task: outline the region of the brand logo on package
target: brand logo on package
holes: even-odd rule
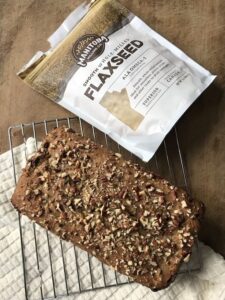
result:
[[[73,46],[72,51],[78,65],[83,67],[87,66],[87,63],[93,61],[103,53],[105,49],[105,43],[108,42],[108,38],[104,36],[99,36],[95,34],[88,34],[79,38]]]

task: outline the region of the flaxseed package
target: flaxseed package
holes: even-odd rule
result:
[[[46,53],[38,52],[24,68],[17,74],[31,87],[83,119],[108,135],[122,146],[136,155],[144,161],[148,161],[153,155],[167,134],[181,116],[203,91],[208,87],[215,77],[163,37],[153,30],[135,15],[115,0],[96,0],[88,4],[84,3],[73,12],[49,39],[51,47]]]

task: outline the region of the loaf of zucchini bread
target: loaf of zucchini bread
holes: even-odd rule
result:
[[[150,172],[146,172],[138,165],[123,159],[119,153],[114,153],[88,139],[81,136],[69,128],[61,127],[55,129],[46,136],[40,148],[28,161],[19,180],[12,198],[12,204],[17,210],[48,230],[86,251],[114,269],[153,290],[157,290],[167,287],[173,280],[182,262],[187,261],[198,232],[200,222],[204,208],[202,203],[191,199],[185,191],[172,185],[166,180]]]

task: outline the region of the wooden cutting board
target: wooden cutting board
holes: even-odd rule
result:
[[[187,163],[193,196],[205,202],[207,211],[201,234],[202,239],[225,256],[225,168],[224,164],[225,160],[225,94],[225,0],[219,0],[148,0],[120,0],[124,4],[153,28],[179,47],[198,62],[218,76],[215,82],[198,100],[181,119],[178,126],[185,159]],[[73,115],[61,107],[33,91],[16,77],[16,73],[24,63],[28,61],[37,50],[45,50],[49,47],[46,40],[65,18],[81,1],[75,0],[0,0],[0,140],[0,153],[8,150],[7,129],[11,124]]]

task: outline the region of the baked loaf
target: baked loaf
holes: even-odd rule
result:
[[[146,172],[138,165],[123,159],[119,153],[113,153],[92,141],[77,134],[71,129],[61,127],[54,130],[46,136],[39,150],[28,161],[26,168],[24,169],[12,198],[12,203],[17,210],[47,229],[64,239],[87,251],[101,261],[153,290],[157,290],[167,287],[174,278],[181,263],[189,258],[199,226],[199,220],[203,212],[203,204],[192,200],[185,191],[172,185],[167,181],[150,172]]]

